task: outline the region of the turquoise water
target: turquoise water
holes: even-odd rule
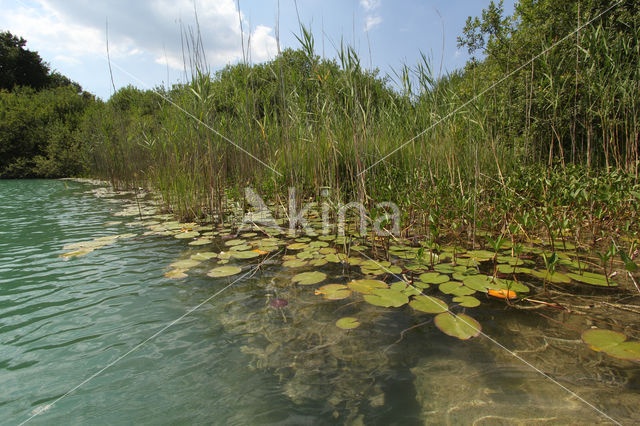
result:
[[[165,236],[142,236],[142,226],[104,225],[124,218],[114,217],[120,205],[88,194],[91,185],[68,181],[36,180],[0,182],[0,424],[69,424],[198,423],[231,425],[258,424],[389,424],[529,422],[580,423],[606,420],[597,409],[626,424],[638,421],[638,365],[611,360],[587,349],[574,334],[528,313],[506,311],[501,303],[474,312],[485,332],[552,376],[595,406],[587,405],[484,337],[462,343],[440,333],[425,319],[405,310],[374,312],[375,322],[348,333],[321,324],[332,324],[336,309],[309,292],[287,293],[290,305],[280,311],[268,307],[269,298],[290,273],[277,264],[268,265],[224,291],[152,339],[148,338],[223,288],[231,281],[206,277],[206,268],[180,281],[163,277],[170,263],[190,252],[186,242]],[[65,244],[123,233],[137,233],[137,237],[120,240],[85,256],[69,259],[59,257]],[[423,321],[427,324],[402,333]]]

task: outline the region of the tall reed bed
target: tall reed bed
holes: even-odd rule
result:
[[[516,219],[523,200],[535,205],[539,200],[521,183],[533,184],[574,163],[572,175],[597,174],[592,168],[615,168],[630,174],[625,189],[638,184],[638,109],[640,68],[632,53],[638,51],[638,25],[620,29],[602,23],[583,29],[569,49],[575,56],[566,55],[567,48],[552,50],[520,71],[508,74],[528,58],[491,56],[481,62],[471,62],[465,69],[438,76],[426,55],[417,66],[401,65],[395,86],[376,71],[364,68],[355,48],[341,43],[334,60],[321,59],[315,52],[313,34],[301,26],[300,48],[283,50],[273,61],[252,65],[246,60],[211,74],[204,59],[202,43],[197,33],[187,33],[185,60],[190,83],[153,91],[124,88],[93,113],[81,136],[89,141],[88,155],[96,173],[122,186],[147,184],[159,190],[167,207],[183,219],[213,217],[220,221],[228,198],[241,199],[244,186],[253,186],[262,196],[276,200],[286,195],[288,187],[296,187],[298,196],[312,196],[329,187],[334,201],[394,201],[402,207],[404,223],[416,234],[429,233],[443,223],[460,235],[471,236],[478,223],[502,233]],[[623,211],[638,203],[633,197],[624,197]],[[547,164],[546,168],[522,169],[525,163]],[[506,74],[510,77],[498,86],[490,86]]]

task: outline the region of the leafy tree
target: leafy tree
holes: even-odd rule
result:
[[[17,86],[28,86],[36,89],[40,89],[48,86],[50,82],[49,73],[49,67],[42,59],[37,52],[30,51],[25,48],[26,42],[23,38],[14,35],[8,32],[0,32],[0,89],[6,89],[10,90]]]

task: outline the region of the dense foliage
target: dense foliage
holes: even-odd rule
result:
[[[90,94],[82,92],[80,86],[58,73],[52,72],[38,54],[25,48],[26,41],[8,32],[0,32],[0,178],[51,177],[60,177],[80,174],[86,169],[82,157],[81,141],[77,140],[74,135],[88,105],[94,101]]]
[[[3,176],[52,176],[80,173],[85,166],[91,174],[107,178],[117,186],[150,185],[160,191],[167,207],[183,218],[205,217],[222,211],[226,199],[240,195],[243,185],[251,185],[269,198],[285,195],[288,187],[297,187],[299,195],[309,196],[328,188],[334,201],[359,200],[372,205],[378,200],[393,201],[403,207],[404,223],[430,232],[442,223],[462,236],[476,225],[502,231],[518,217],[514,206],[537,208],[535,226],[550,229],[544,217],[551,209],[577,222],[574,212],[593,217],[598,209],[623,216],[636,207],[638,170],[640,75],[639,55],[640,7],[632,0],[575,0],[560,2],[549,0],[519,0],[513,16],[504,16],[502,3],[491,2],[480,18],[470,18],[458,42],[475,56],[464,69],[441,76],[425,54],[419,64],[400,66],[395,87],[375,70],[364,69],[354,48],[340,44],[334,60],[322,59],[315,53],[313,35],[302,26],[298,50],[284,50],[274,59],[263,64],[237,63],[210,75],[198,39],[189,40],[186,59],[192,79],[186,84],[146,92],[132,87],[122,88],[106,102],[91,102],[65,88],[47,94],[29,88],[4,92],[2,145],[13,161],[2,160]],[[573,191],[573,199],[555,207],[526,188],[536,187],[546,195],[555,181],[578,178],[585,191]],[[618,179],[625,184],[616,198],[603,199],[601,188]],[[30,102],[44,106],[18,114]],[[31,127],[26,123],[43,123],[43,127]]]

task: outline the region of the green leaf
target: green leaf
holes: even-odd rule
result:
[[[323,295],[324,298],[328,300],[339,300],[347,298],[351,295],[351,291],[346,285],[340,284],[327,284],[315,290],[315,295]]]
[[[626,271],[631,272],[635,272],[639,269],[636,263],[632,261],[632,260],[624,251],[620,251],[620,255],[622,260],[624,263]]]
[[[342,329],[347,330],[356,328],[361,325],[357,318],[351,317],[343,317],[336,321],[336,326]]]
[[[385,282],[379,280],[365,279],[361,279],[359,280],[353,280],[347,284],[350,289],[356,292],[364,294],[371,294],[374,289],[378,289],[382,288],[384,289],[389,287]]]
[[[421,295],[414,298],[409,304],[412,308],[421,312],[434,314],[448,311],[448,305],[443,301],[437,298],[430,296]]]
[[[461,340],[466,340],[478,336],[481,332],[481,325],[474,319],[464,314],[453,315],[451,312],[445,312],[435,316],[434,323],[441,331],[450,336],[455,337]]]
[[[385,307],[399,307],[404,305],[408,303],[409,299],[407,295],[401,291],[391,289],[387,289],[379,288],[371,291],[371,294],[364,294],[364,300],[373,305]]]
[[[292,281],[297,283],[301,285],[311,285],[316,284],[326,279],[327,275],[324,273],[317,271],[313,271],[311,272],[306,272],[295,275],[292,279]]]
[[[239,273],[243,270],[239,267],[235,266],[220,266],[222,267],[217,267],[210,270],[207,274],[207,276],[216,278],[220,277],[224,277],[234,275]]]
[[[461,306],[470,308],[479,306],[482,303],[478,299],[472,296],[458,296],[453,298],[453,302],[457,303]]]

